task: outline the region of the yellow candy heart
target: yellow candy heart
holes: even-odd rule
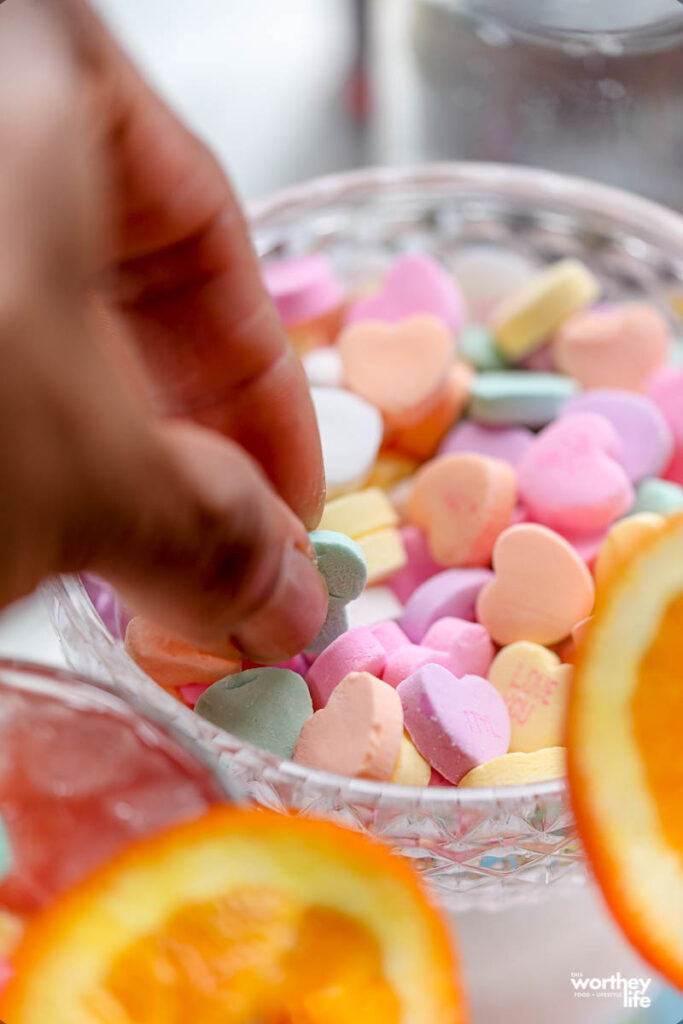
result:
[[[428,787],[431,776],[431,767],[419,752],[408,735],[404,731],[396,764],[390,781],[399,785]]]
[[[541,782],[564,777],[566,773],[566,753],[564,747],[557,746],[528,753],[508,753],[476,767],[466,774],[459,783],[459,787],[482,787],[526,784],[536,782]]]
[[[563,740],[566,712],[572,675],[572,667],[562,663],[555,653],[538,644],[527,641],[519,641],[502,648],[495,658],[490,668],[488,678],[504,699],[510,716],[511,730],[510,752],[530,752],[560,745]]]

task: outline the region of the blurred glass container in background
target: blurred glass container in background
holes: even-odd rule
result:
[[[683,8],[674,0],[410,0],[404,7],[402,26],[397,26],[397,6],[377,5],[374,38],[378,56],[379,116],[392,122],[389,128],[378,126],[377,156],[385,159],[446,158],[506,161],[542,166],[617,184],[679,207],[683,205],[683,104],[680,93],[683,70]]]

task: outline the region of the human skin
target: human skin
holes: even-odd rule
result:
[[[9,0],[0,7],[0,470],[4,484],[0,513],[0,604],[28,593],[45,574],[91,568],[113,581],[130,607],[211,651],[274,661],[298,651],[312,639],[325,618],[327,595],[306,533],[319,519],[325,494],[320,444],[305,378],[264,289],[239,205],[215,159],[161,102],[82,0]]]

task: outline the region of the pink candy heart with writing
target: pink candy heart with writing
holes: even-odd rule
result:
[[[626,512],[633,502],[633,491],[627,476],[618,460],[621,454],[621,442],[613,427],[604,417],[589,412],[564,417],[543,429],[518,466],[518,483],[521,500],[536,521],[564,533],[595,532],[607,526]]]
[[[383,289],[375,294],[358,300],[349,310],[346,320],[348,324],[369,320],[378,320],[393,323],[418,314],[431,314],[442,320],[456,334],[463,326],[466,314],[464,299],[453,278],[432,258],[424,254],[409,254],[397,260],[386,277]]]
[[[397,691],[402,701],[406,728],[419,752],[447,780],[456,784],[473,767],[508,752],[511,730],[509,716],[504,700],[492,685],[480,677],[468,675],[458,679],[440,665],[428,664],[401,682]]]

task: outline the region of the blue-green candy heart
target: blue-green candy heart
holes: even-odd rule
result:
[[[310,537],[316,552],[318,568],[326,582],[330,597],[327,617],[319,633],[306,651],[310,654],[319,655],[331,642],[348,630],[348,620],[345,605],[361,595],[367,581],[367,565],[363,551],[357,543],[345,534],[327,530],[317,530],[310,533]]]
[[[627,515],[645,512],[654,512],[665,516],[683,510],[683,488],[674,482],[657,478],[646,478],[638,485],[634,503]]]
[[[264,749],[281,758],[291,758],[303,724],[313,713],[312,702],[308,688],[302,676],[290,670],[276,667],[258,667],[228,676],[211,685],[200,697],[194,709],[202,717],[242,740]]]
[[[468,415],[476,422],[491,425],[523,425],[531,427],[542,427],[557,417],[563,404],[577,392],[577,384],[570,378],[559,374],[522,371],[502,371],[478,374],[472,382]]]

